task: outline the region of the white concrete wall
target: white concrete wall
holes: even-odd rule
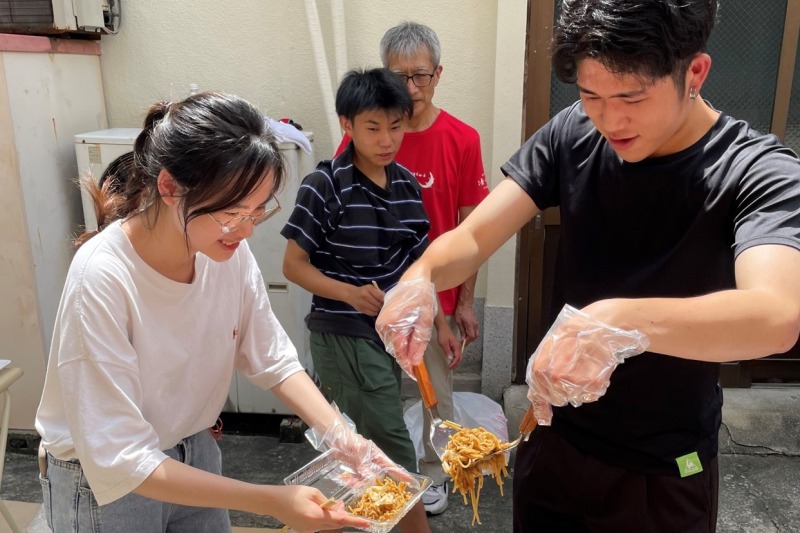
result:
[[[15,151],[16,142],[52,148],[67,165],[47,174],[63,181],[75,176],[71,134],[109,127],[139,127],[149,105],[161,99],[182,99],[187,95],[190,83],[198,83],[201,89],[231,92],[248,99],[274,118],[290,117],[315,133],[317,158],[328,157],[340,139],[329,128],[314,60],[304,2],[297,0],[240,0],[223,3],[210,0],[140,0],[125,2],[120,34],[101,38],[102,88],[95,77],[67,65],[75,59],[56,57],[48,68],[31,65],[24,76],[52,70],[59,76],[55,94],[41,93],[43,101],[33,107],[46,110],[61,92],[57,86],[83,86],[80,100],[100,104],[90,112],[75,104],[77,97],[51,109],[56,123],[51,140],[43,131],[41,139],[16,138],[11,122],[32,112],[24,99],[8,103],[11,80],[0,72],[0,120],[6,127],[0,128],[0,168],[6,168],[0,218],[6,221],[0,247],[7,284],[0,284],[3,301],[14,303],[1,309],[3,339],[13,339],[13,348],[6,344],[0,358],[24,358],[25,382],[15,400],[13,429],[31,429],[40,394],[46,353],[49,348],[53,315],[70,254],[66,252],[67,238],[38,233],[28,214],[45,212],[41,220],[50,220],[56,211],[35,202],[36,189],[14,180],[22,166],[36,164]],[[379,66],[378,42],[386,29],[404,20],[415,20],[435,28],[441,40],[443,76],[436,93],[436,103],[475,127],[481,135],[487,177],[494,186],[501,178],[499,167],[520,144],[526,8],[526,0],[454,0],[430,1],[344,0],[348,68]],[[498,389],[508,383],[513,323],[514,250],[512,241],[481,270],[476,295],[487,302],[483,370],[485,392],[496,398]],[[330,22],[331,0],[318,0],[317,5],[335,91],[333,34]],[[63,208],[78,213],[78,188],[59,192],[73,199]],[[42,269],[52,268],[61,272],[58,276],[46,275]],[[108,122],[101,108],[105,99]]]
[[[495,187],[504,177],[499,168],[521,144],[523,128],[522,121],[522,110],[524,75],[525,39],[527,16],[527,3],[523,1],[505,2],[498,3],[497,28],[495,54],[493,114],[492,118],[490,167],[491,185]],[[511,382],[514,357],[513,344],[513,331],[514,323],[516,238],[512,238],[491,257],[484,268],[486,273],[486,297],[484,310],[483,351],[481,377],[482,393],[498,401],[502,398],[503,391]]]
[[[235,93],[253,102],[274,118],[290,117],[315,134],[316,158],[329,157],[340,138],[332,138],[319,85],[304,2],[297,0],[241,0],[224,4],[211,0],[176,1],[140,0],[126,3],[121,33],[103,38],[101,63],[110,127],[138,127],[148,106],[159,99],[180,99],[186,96],[190,83],[198,83],[202,90],[219,90]],[[345,0],[346,49],[349,68],[380,66],[378,43],[386,29],[406,19],[430,25],[439,35],[442,47],[443,76],[434,98],[437,104],[475,127],[481,135],[485,168],[492,184],[499,179],[499,166],[520,142],[526,0],[451,0],[432,2],[421,0]],[[319,0],[317,4],[334,92],[337,81],[331,21],[331,0]],[[497,295],[487,295],[487,269],[483,269],[475,295],[502,305],[513,305],[513,294],[502,278],[496,282]],[[503,253],[496,262],[502,277],[513,271],[513,254]]]
[[[0,358],[9,360],[24,371],[24,376],[11,387],[12,404],[10,428],[32,430],[44,380],[45,369],[57,308],[73,249],[71,239],[81,219],[79,190],[75,185],[77,170],[73,137],[78,133],[106,128],[106,121],[98,55],[3,51],[0,55],[0,191],[0,267]]]
[[[315,133],[317,146],[322,154],[332,151],[339,139],[330,139],[315,67],[304,2],[297,0],[243,0],[222,4],[213,0],[185,0],[166,2],[155,0],[126,2],[122,28],[118,35],[103,37],[101,62],[109,116],[112,127],[138,126],[148,105],[159,99],[185,98],[190,83],[197,82],[201,88],[233,92],[255,103],[274,117],[290,116]],[[485,157],[491,155],[491,139],[494,81],[496,2],[481,0],[422,1],[346,0],[345,4],[347,53],[350,67],[379,66],[378,43],[385,30],[402,20],[417,20],[436,29],[442,43],[444,76],[437,92],[437,103],[475,126],[486,138]],[[330,0],[318,0],[317,5],[335,86],[333,39],[330,23]]]

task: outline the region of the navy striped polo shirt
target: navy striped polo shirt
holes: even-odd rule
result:
[[[393,287],[407,268],[421,255],[428,245],[429,221],[422,204],[418,181],[405,169],[393,162],[386,167],[387,189],[380,188],[352,164],[352,144],[335,159],[320,162],[316,170],[305,178],[299,189],[295,207],[281,234],[288,239],[293,239],[309,256],[311,264],[328,277],[356,286],[368,285],[375,281],[384,292]],[[375,317],[364,315],[346,303],[314,295],[307,323],[311,331],[368,338],[382,344],[375,330]]]

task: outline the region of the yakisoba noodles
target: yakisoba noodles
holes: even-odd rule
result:
[[[349,512],[354,515],[377,521],[389,521],[400,511],[411,498],[411,494],[406,488],[407,484],[403,482],[397,482],[387,477],[383,479],[378,478],[375,485],[368,487],[357,503],[350,505]]]
[[[478,460],[495,451],[501,450],[505,447],[495,435],[481,427],[475,428],[466,428],[446,420],[443,425],[459,430],[451,436],[444,452],[442,462],[444,471],[452,477],[454,489],[460,492],[466,505],[468,492],[473,508],[473,519],[472,524],[481,524],[478,513],[478,508],[480,491],[483,485],[483,470],[489,471],[496,481],[503,495],[503,477],[508,477],[506,455],[502,453],[483,461]]]

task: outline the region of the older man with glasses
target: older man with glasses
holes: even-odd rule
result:
[[[432,28],[413,22],[406,22],[389,29],[381,39],[380,50],[383,65],[404,81],[414,103],[413,115],[407,122],[405,135],[395,160],[414,174],[422,188],[422,198],[431,226],[428,236],[431,241],[460,224],[489,193],[483,167],[479,134],[475,129],[434,105],[433,96],[442,74],[440,42]],[[479,336],[479,326],[473,308],[476,273],[460,286],[439,293],[440,304],[432,339],[425,354],[425,362],[438,397],[440,416],[453,420],[452,371],[461,361],[463,348]],[[425,456],[419,461],[420,472],[432,478],[435,483],[422,498],[428,514],[441,514],[447,507],[447,475],[442,471],[441,463],[431,445],[429,437],[430,420],[428,411],[423,408]],[[343,151],[351,139],[346,136],[336,153]],[[460,332],[461,342],[456,336]]]

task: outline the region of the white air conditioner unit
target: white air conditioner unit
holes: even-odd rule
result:
[[[114,34],[119,31],[121,20],[121,0],[0,0],[0,32],[10,33],[59,35],[59,33],[68,34]]]
[[[117,33],[121,18],[121,0],[52,0],[53,26],[57,29],[72,31],[96,32],[112,34]]]

